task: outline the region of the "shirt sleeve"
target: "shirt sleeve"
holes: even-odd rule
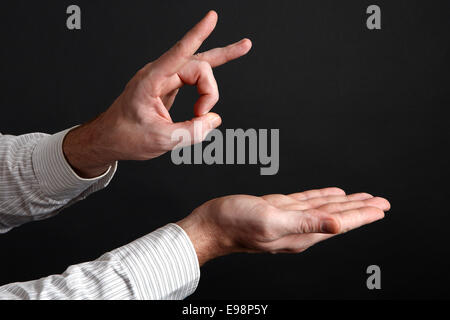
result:
[[[0,233],[5,233],[11,229],[27,222],[41,220],[55,215],[64,208],[107,186],[116,171],[117,163],[112,166],[102,176],[92,179],[83,179],[74,172],[66,160],[62,148],[63,141],[69,129],[53,135],[38,133],[27,134],[20,136],[0,135]]]
[[[29,299],[52,300],[62,299],[81,300],[154,300],[158,299],[169,300],[183,299],[191,294],[196,290],[200,276],[198,259],[192,243],[182,228],[175,224],[170,224],[129,244],[105,254],[95,261],[80,264],[69,267],[63,274],[50,276],[39,280],[10,284],[0,287],[0,299]]]

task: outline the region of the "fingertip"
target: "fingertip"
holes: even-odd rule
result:
[[[207,38],[213,31],[215,28],[217,24],[218,19],[218,15],[216,11],[212,10],[210,10],[198,24],[197,26],[201,26],[201,30],[203,40]]]
[[[356,193],[348,196],[350,200],[366,200],[374,198],[372,197],[374,196],[368,193]]]
[[[319,189],[317,190],[320,196],[324,197],[325,196],[342,196],[346,195],[345,191],[340,188],[336,187],[327,187],[325,188]]]
[[[379,218],[375,221],[378,221],[384,219],[386,215],[385,216],[385,211],[380,209],[379,210]]]
[[[368,193],[360,193],[359,195],[362,197],[369,198],[373,198],[374,196],[372,194]]]
[[[335,219],[331,218],[327,218],[321,221],[321,231],[322,233],[331,234],[338,234],[340,231],[340,227],[339,222]]]
[[[385,211],[389,211],[390,209],[390,204],[386,199],[378,197],[379,200],[380,198],[380,203],[381,201],[383,207],[381,208]]]
[[[207,114],[208,120],[210,124],[212,129],[214,129],[218,127],[222,124],[222,120],[220,116],[217,114],[212,112]]]
[[[205,128],[205,130],[208,130],[213,129],[221,125],[222,121],[221,117],[217,114],[212,112],[207,112],[204,114],[195,116],[194,120],[200,121],[205,124],[209,124],[208,128]]]
[[[371,204],[380,209],[384,211],[384,212],[389,211],[391,206],[390,205],[389,201],[386,200],[386,199],[379,197],[374,197],[367,200],[366,200],[368,204]]]
[[[215,19],[216,22],[218,19],[218,14],[215,10],[211,10],[207,13],[207,17],[211,16],[211,17]]]
[[[253,44],[251,40],[247,38],[245,38],[241,40],[241,44],[244,45],[249,51],[252,48]]]
[[[382,199],[385,204],[385,212],[386,212],[391,210],[391,205],[390,203],[387,199],[383,198],[379,198]]]
[[[338,187],[331,187],[327,189],[329,190],[331,194],[332,193],[336,195],[346,195],[346,192],[342,189]]]

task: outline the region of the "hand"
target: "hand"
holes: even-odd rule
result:
[[[244,252],[299,253],[319,242],[334,236],[376,221],[384,217],[384,212],[390,210],[390,205],[388,201],[382,198],[374,197],[366,193],[351,194],[347,196],[343,190],[336,188],[328,188],[287,195],[276,194],[259,197],[244,195],[230,196],[212,200],[199,207],[190,215],[178,223],[186,232],[192,241],[196,250],[200,265],[217,257],[236,252]]]
[[[179,141],[172,141],[172,133],[178,129],[184,129],[189,132],[194,143],[201,142],[209,132],[221,124],[221,119],[217,114],[209,112],[219,100],[219,91],[212,69],[244,55],[251,49],[251,40],[245,39],[224,48],[218,48],[202,53],[194,55],[204,41],[215,28],[218,18],[215,11],[211,11],[173,47],[158,59],[142,68],[127,85],[124,91],[107,111],[91,122],[75,129],[66,136],[63,147],[66,157],[71,165],[84,177],[95,177],[106,171],[109,166],[117,160],[148,160],[159,156],[173,149]],[[179,90],[184,84],[196,86],[200,96],[194,106],[194,119],[177,124],[173,122],[169,113]],[[201,132],[194,133],[194,122],[201,124]]]

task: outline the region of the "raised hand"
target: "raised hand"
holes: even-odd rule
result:
[[[167,52],[158,59],[142,68],[127,85],[124,91],[107,111],[94,120],[70,132],[64,142],[64,152],[71,165],[84,177],[91,177],[101,174],[116,160],[146,160],[157,157],[173,149],[179,142],[172,140],[172,133],[178,129],[184,129],[191,134],[193,143],[198,143],[198,136],[202,141],[209,132],[221,124],[221,117],[210,111],[219,99],[219,91],[212,69],[244,55],[250,50],[252,44],[247,38],[224,48],[217,48],[203,53],[195,54],[201,45],[214,29],[218,18],[216,12],[210,11],[201,21]],[[196,86],[200,96],[194,106],[194,119],[174,124],[169,113],[179,89],[186,84]],[[194,134],[194,122],[201,131]]]
[[[244,252],[299,253],[319,242],[339,234],[344,233],[383,218],[384,212],[390,209],[388,200],[365,193],[346,195],[343,190],[336,188],[327,188],[286,195],[276,194],[259,197],[244,195],[229,196],[212,200],[199,207],[190,215],[178,223],[190,237],[196,249],[200,265],[214,258],[235,252]]]

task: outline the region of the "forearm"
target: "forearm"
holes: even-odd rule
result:
[[[93,179],[83,179],[76,174],[67,162],[63,153],[62,144],[67,130],[53,135],[49,135],[41,133],[35,133],[19,136],[0,135],[0,233],[6,232],[10,229],[27,222],[46,218],[52,216],[65,207],[76,201],[84,198],[91,193],[105,187],[111,179],[115,171],[115,165],[105,172],[103,176]]]
[[[183,299],[194,292],[199,281],[200,273],[195,251],[187,235],[181,228],[174,224],[170,224],[131,243],[104,255],[97,260],[69,267],[63,274],[51,276],[38,280],[21,283],[14,283],[0,287],[0,299],[49,299],[118,300]]]

